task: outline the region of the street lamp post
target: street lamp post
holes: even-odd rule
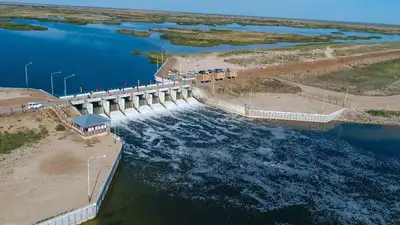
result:
[[[69,78],[73,77],[76,75],[74,74],[71,75],[64,78],[64,96],[68,96],[67,95],[66,80]]]
[[[348,93],[349,89],[354,87],[352,86],[348,86],[348,87],[346,91],[345,97],[343,102],[343,106],[345,106],[347,101]]]
[[[28,66],[34,64],[31,62],[25,65],[25,73],[26,83],[26,87],[28,87]]]
[[[60,71],[56,72],[51,73],[51,87],[52,95],[54,95],[53,80],[53,75],[59,74],[62,72]]]
[[[90,160],[97,159],[105,158],[106,156],[107,155],[102,155],[104,156],[91,157],[88,159],[87,164],[88,175],[87,180],[88,178],[87,182],[88,180],[88,201],[90,202],[92,195],[91,197],[90,186]]]

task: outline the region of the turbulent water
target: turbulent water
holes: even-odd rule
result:
[[[341,125],[328,131],[301,130],[297,128],[256,123],[199,105],[199,106],[146,117],[136,117],[118,124],[117,132],[125,141],[123,150],[124,156],[123,167],[97,221],[101,224],[288,224],[400,224],[400,185],[398,175],[400,171],[400,130],[388,130],[384,128],[349,125]]]

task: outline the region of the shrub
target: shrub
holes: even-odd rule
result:
[[[57,131],[65,131],[65,128],[62,124],[58,124],[55,129]]]
[[[20,131],[13,133],[6,132],[2,133],[0,133],[0,154],[7,154],[16,149],[26,144],[31,143],[35,143],[44,138],[48,135],[48,131],[45,127],[41,126],[40,126],[38,131],[31,130],[27,131]]]

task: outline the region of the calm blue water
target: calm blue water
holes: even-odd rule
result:
[[[118,134],[124,139],[122,168],[106,198],[99,217],[87,225],[189,225],[254,224],[317,225],[337,224],[344,225],[400,224],[400,184],[398,176],[400,172],[400,129],[359,125],[339,125],[329,130],[302,130],[285,126],[255,123],[205,107],[202,106],[159,116],[133,118],[118,125]]]
[[[131,51],[138,50],[145,52],[166,50],[171,53],[178,54],[217,51],[226,51],[233,49],[272,48],[296,45],[292,43],[282,43],[270,45],[233,46],[203,47],[193,47],[172,45],[166,40],[159,40],[159,34],[154,34],[148,38],[143,38],[117,34],[115,31],[120,28],[128,28],[140,30],[147,30],[151,28],[159,28],[176,27],[209,29],[209,26],[178,26],[172,23],[158,24],[136,23],[125,23],[120,26],[110,25],[97,25],[77,26],[68,24],[48,23],[25,20],[15,20],[20,23],[39,24],[49,27],[49,30],[44,32],[32,31],[25,32],[0,30],[0,86],[25,87],[24,65],[32,61],[33,65],[29,66],[29,87],[40,88],[50,92],[50,73],[62,70],[62,75],[55,76],[54,83],[55,95],[63,95],[63,77],[73,74],[77,75],[68,80],[68,93],[78,93],[81,85],[86,92],[98,88],[102,89],[122,87],[126,81],[131,85],[135,85],[139,79],[141,84],[149,84],[156,69],[156,65],[149,64],[147,58],[130,54]],[[305,29],[286,27],[272,27],[228,25],[216,27],[220,29],[226,29],[245,30],[314,35],[328,34],[335,30],[325,29]],[[377,41],[387,41],[400,40],[400,36],[392,36],[382,35],[383,39]],[[346,33],[353,35],[370,35],[359,33]]]

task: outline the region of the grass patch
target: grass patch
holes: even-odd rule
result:
[[[0,21],[0,29],[12,30],[23,31],[45,31],[49,29],[47,27],[31,25],[27,24],[20,24],[8,21]]]
[[[168,53],[164,52],[148,52],[150,53],[146,53],[146,55],[148,58],[150,62],[151,63],[155,64],[156,63],[162,64],[163,63],[167,60],[168,56]]]
[[[48,131],[45,127],[41,126],[38,131],[33,130],[25,131],[20,131],[12,133],[4,132],[5,133],[0,133],[0,154],[9,154],[11,151],[30,143],[36,143],[40,140],[44,138],[48,135]]]
[[[65,131],[66,129],[62,124],[58,124],[55,128],[56,131]]]
[[[367,113],[373,116],[384,117],[400,117],[400,111],[395,111],[379,110],[366,110],[366,114]]]
[[[273,33],[250,31],[221,30],[217,29],[203,30],[197,29],[163,28],[161,29],[150,29],[150,31],[155,32],[163,33],[159,38],[169,40],[171,44],[179,45],[201,47],[211,47],[221,45],[235,45],[239,46],[257,44],[274,44],[282,42],[291,43],[306,43],[327,42],[331,42],[335,40],[367,40],[377,37],[366,37],[344,36],[335,36],[329,35],[313,36],[294,34],[287,34]]]
[[[400,59],[396,59],[388,61],[381,62],[365,66],[360,66],[350,69],[346,69],[334,72],[322,76],[307,78],[304,82],[310,85],[340,92],[345,92],[350,85],[349,93],[358,94],[368,94],[369,91],[384,91],[385,88],[392,83],[400,80]],[[400,93],[400,87],[398,88],[393,88],[390,93],[380,94],[375,95],[394,95]]]
[[[253,93],[297,93],[303,90],[299,87],[285,83],[279,80],[268,78],[255,78],[253,79],[247,80],[244,82],[238,82],[234,80],[229,82],[223,83],[218,84],[215,89],[218,94],[228,94],[235,97],[239,97],[252,92]]]
[[[344,32],[336,31],[331,32],[332,35],[344,35]]]
[[[122,34],[127,34],[138,37],[146,37],[150,36],[150,33],[146,31],[140,31],[125,29],[119,29],[115,32]]]

